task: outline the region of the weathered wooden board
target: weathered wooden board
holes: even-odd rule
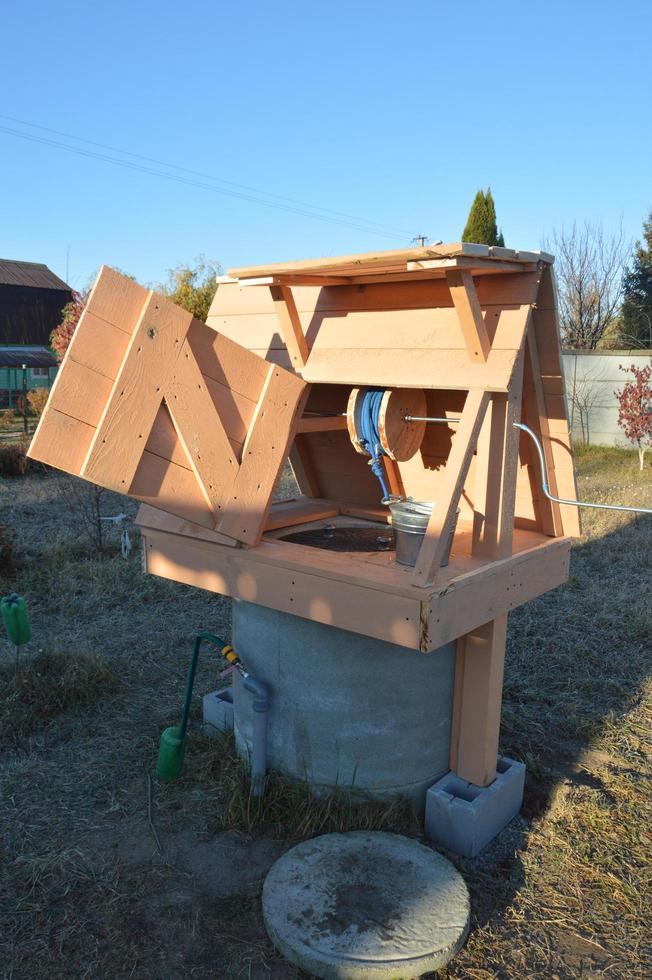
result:
[[[257,548],[236,550],[161,528],[161,522],[152,518],[152,510],[141,508],[139,520],[145,544],[145,566],[151,573],[222,594],[238,597],[300,616],[392,642],[428,653],[562,583],[568,576],[570,539],[549,539],[520,532],[532,545],[509,559],[477,566],[469,559],[471,570],[466,572],[464,563],[451,570],[434,591],[410,587],[410,572],[363,563],[350,556],[264,539]],[[322,562],[317,565],[315,551]]]
[[[255,544],[262,532],[273,491],[294,435],[308,388],[297,376],[272,365],[192,317],[189,313],[106,267],[102,269],[63,362],[29,450],[33,458],[164,509],[179,518],[216,530],[223,542]]]

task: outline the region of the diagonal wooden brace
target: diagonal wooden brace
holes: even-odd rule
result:
[[[446,271],[446,276],[454,306],[456,310],[471,362],[483,363],[487,361],[491,348],[491,344],[471,273],[465,270],[453,269]]]
[[[484,390],[474,389],[468,393],[458,428],[453,438],[452,448],[447,462],[441,487],[431,515],[415,568],[414,577],[415,584],[424,587],[433,583],[439,571],[455,522],[457,508],[491,395]]]
[[[279,322],[282,336],[287,348],[293,368],[300,371],[305,366],[309,355],[309,351],[292,292],[291,287],[284,285],[271,285],[270,291]]]

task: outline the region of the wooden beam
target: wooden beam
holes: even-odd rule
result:
[[[234,477],[238,462],[221,420],[187,339],[183,345],[173,376],[164,389],[165,399],[179,439],[191,466],[198,484],[217,523]]]
[[[286,345],[292,365],[296,371],[305,367],[309,353],[308,347],[294,299],[291,288],[287,286],[270,286],[270,291],[281,329],[281,333]]]
[[[191,314],[151,292],[128,345],[120,368],[90,446],[80,475],[89,481],[119,492],[128,492],[141,459],[143,450],[163,399],[163,389],[174,368],[187,332],[193,318]]]
[[[347,418],[344,416],[326,416],[322,417],[318,416],[305,416],[298,421],[297,430],[298,433],[307,433],[339,430],[347,428]]]
[[[474,362],[485,363],[491,350],[491,344],[471,273],[466,270],[453,269],[446,272],[446,276],[452,298],[458,317],[467,348],[470,360]]]
[[[526,352],[524,402],[528,423],[539,436],[542,444],[547,471],[550,493],[554,496],[559,496],[552,450],[550,429],[545,401],[535,329],[533,322],[528,329],[526,341]],[[548,500],[541,489],[540,494],[540,507],[544,533],[554,536],[560,536],[563,532],[563,524],[559,505]],[[540,464],[531,445],[534,472],[539,488],[543,477],[540,471]]]
[[[466,348],[444,349],[385,348],[381,349],[357,348],[320,349],[314,346],[302,375],[306,381],[313,383],[332,383],[337,378],[337,383],[355,386],[388,387],[404,387],[434,389],[442,388],[467,391],[471,388],[492,391],[507,391],[516,356],[516,347],[509,349],[497,349],[495,343],[486,363],[470,362]]]
[[[507,616],[503,615],[460,638],[457,645],[450,764],[452,770],[462,779],[481,787],[487,786],[495,779],[499,736],[506,640]]]
[[[240,279],[236,280],[229,278],[230,282],[238,282],[241,287],[270,286],[319,286],[350,285],[350,277],[340,276],[297,275],[274,275]]]
[[[490,392],[473,390],[468,393],[459,425],[453,439],[451,451],[447,461],[439,491],[415,567],[414,578],[415,584],[422,587],[434,582],[441,565],[455,521],[458,504],[490,398]]]
[[[292,442],[297,418],[302,414],[309,389],[301,379],[274,366],[270,365],[266,381],[261,391],[258,404],[243,446],[240,466],[223,509],[223,515],[216,528],[219,532],[238,539],[251,547],[260,540],[272,501],[273,491]]]
[[[520,432],[512,424],[520,418],[524,358],[522,352],[519,356],[508,394],[494,394],[478,442],[478,452],[474,506],[473,537],[472,553],[496,559],[507,557],[511,554],[514,520]]]
[[[338,516],[340,512],[338,504],[331,501],[306,497],[282,501],[272,504],[265,526],[265,533],[276,530],[313,522],[319,521]]]

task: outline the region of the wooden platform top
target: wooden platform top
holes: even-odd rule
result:
[[[425,270],[445,269],[461,265],[468,268],[495,273],[502,271],[512,272],[534,263],[553,264],[554,256],[544,252],[520,251],[509,248],[468,243],[449,243],[397,250],[318,258],[230,269],[223,281],[235,280],[252,285],[270,285],[270,279],[318,284],[322,279],[325,284],[351,283],[370,276],[412,278],[413,274]]]

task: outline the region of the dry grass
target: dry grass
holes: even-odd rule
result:
[[[58,477],[34,474],[0,482],[0,522],[12,527],[15,569],[0,572],[0,593],[12,587],[28,598],[34,638],[25,651],[18,691],[14,686],[12,647],[0,646],[1,795],[0,976],[21,980],[64,978],[296,978],[300,975],[274,952],[265,936],[259,909],[260,880],[243,879],[245,868],[260,871],[293,840],[332,829],[379,827],[417,833],[411,814],[401,805],[354,807],[346,796],[316,803],[301,787],[275,776],[262,806],[249,799],[246,773],[229,745],[204,738],[198,731],[199,698],[183,778],[169,786],[155,786],[153,817],[164,849],[160,855],[148,826],[145,773],[153,768],[160,731],[177,718],[192,637],[199,627],[229,635],[229,603],[221,598],[141,575],[137,547],[127,561],[118,556],[115,530],[105,559],[90,551],[74,513],[61,500]],[[510,616],[502,750],[528,763],[524,815],[477,861],[456,860],[471,888],[475,919],[471,938],[446,975],[459,978],[594,977],[644,978],[652,972],[649,920],[650,876],[650,705],[652,521],[598,512],[585,514],[585,535],[574,549],[570,583]],[[580,458],[581,494],[603,500],[652,500],[652,469],[639,474],[631,454],[593,451]],[[199,664],[197,691],[215,688],[218,664],[208,656]],[[209,863],[220,846],[237,856],[229,877]],[[115,514],[134,507],[115,498]]]

